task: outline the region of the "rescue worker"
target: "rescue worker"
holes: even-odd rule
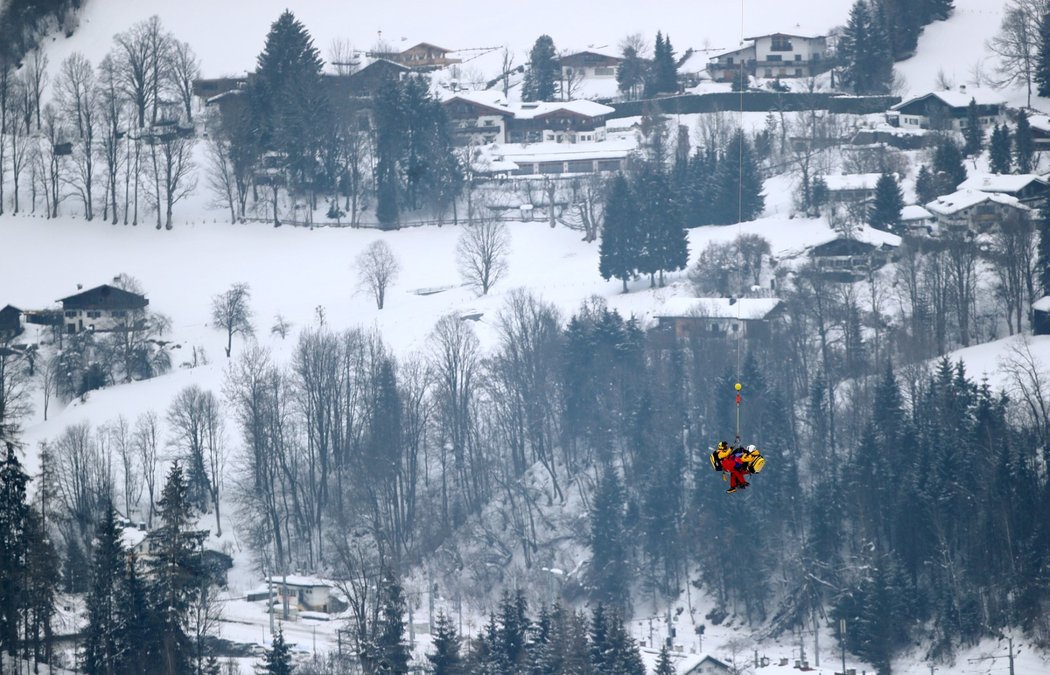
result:
[[[726,493],[734,493],[739,488],[746,488],[749,484],[745,477],[743,472],[745,466],[741,459],[743,452],[743,448],[727,449],[721,461],[721,466],[723,471],[729,474],[730,478],[730,486]]]

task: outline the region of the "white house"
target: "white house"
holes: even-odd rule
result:
[[[315,577],[299,575],[274,575],[267,578],[267,584],[246,594],[246,600],[251,601],[267,600],[272,597],[277,604],[283,604],[286,599],[290,609],[297,611],[327,612],[340,611],[343,606],[333,595],[331,582]]]
[[[128,325],[128,321],[147,307],[150,302],[142,295],[105,284],[61,299],[66,333],[73,334],[86,330],[103,331],[111,331],[119,327]]]
[[[480,145],[505,142],[518,143],[587,143],[600,142],[606,139],[606,118],[615,108],[587,100],[577,100],[561,102],[509,102],[497,91],[457,92],[442,103],[448,115],[454,139],[461,145]]]
[[[778,32],[745,38],[754,42],[755,48],[755,76],[764,78],[785,77],[806,77],[815,75],[828,69],[829,65],[827,58],[827,38],[823,35]]]
[[[913,204],[904,206],[902,209],[900,218],[903,231],[914,236],[928,236],[932,234],[935,224],[935,220],[933,214],[921,205]]]
[[[966,229],[977,232],[984,232],[1009,218],[1028,217],[1032,211],[1017,199],[1008,195],[974,190],[961,190],[943,196],[925,205],[926,209],[936,217],[939,226],[960,229]]]
[[[714,54],[708,66],[712,79],[720,81],[732,81],[743,65],[749,74],[763,78],[783,78],[808,77],[821,73],[829,68],[827,36],[797,30],[793,32],[776,32],[746,37],[747,44]]]
[[[575,79],[602,79],[615,78],[618,65],[623,59],[619,57],[592,51],[581,51],[560,57],[559,61],[562,72],[562,78],[567,81]]]
[[[967,127],[970,101],[975,102],[979,121],[982,127],[986,128],[998,123],[1005,123],[1005,99],[1002,94],[994,90],[963,85],[956,89],[935,91],[913,97],[891,107],[887,115],[887,120],[891,125],[903,128],[920,129],[946,129],[961,131]]]
[[[778,298],[704,298],[672,297],[654,312],[658,328],[672,332],[677,339],[708,338],[765,339],[771,335],[771,323],[782,315],[786,306]]]
[[[1044,178],[1034,174],[983,174],[969,177],[956,187],[960,190],[974,190],[1008,195],[1017,199],[1023,203],[1030,203],[1039,202],[1050,193],[1050,183]]]

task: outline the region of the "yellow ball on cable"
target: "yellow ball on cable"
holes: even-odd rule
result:
[[[741,392],[742,387],[741,383],[736,383],[735,386],[735,390],[739,392],[740,390]]]

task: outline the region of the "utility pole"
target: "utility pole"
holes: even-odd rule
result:
[[[846,627],[846,623],[845,618],[841,618],[839,624],[841,652],[842,666],[842,675],[846,675],[845,645]]]
[[[1008,637],[1009,655],[1009,667],[1010,675],[1014,675],[1014,653],[1012,643],[1012,636]]]

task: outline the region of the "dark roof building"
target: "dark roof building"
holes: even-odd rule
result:
[[[7,340],[17,336],[22,332],[22,318],[23,312],[18,308],[11,305],[8,305],[0,309],[0,340]]]
[[[64,311],[75,310],[133,310],[145,308],[150,302],[142,295],[105,284],[58,300],[62,305]]]

